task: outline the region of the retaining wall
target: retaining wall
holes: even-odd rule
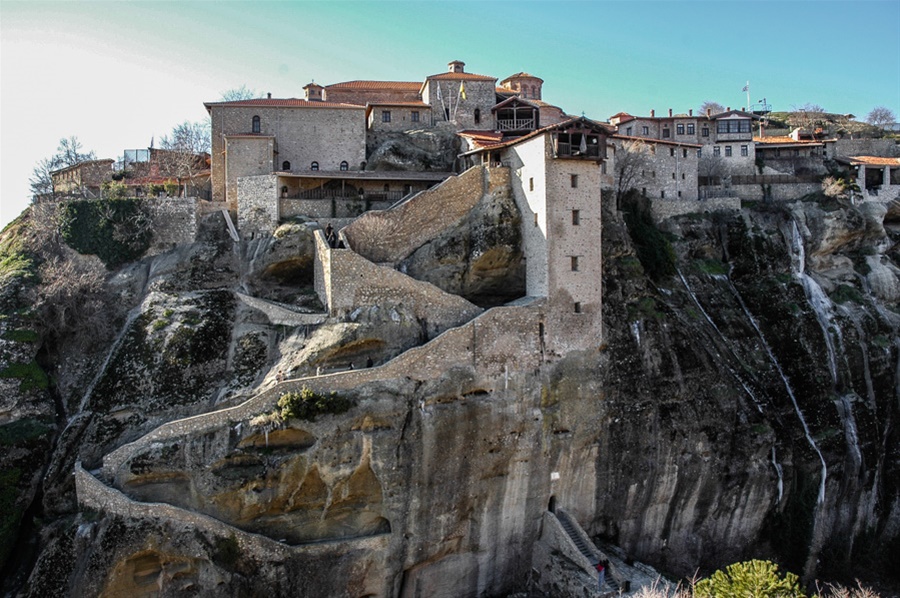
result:
[[[697,213],[710,212],[718,210],[741,210],[741,200],[737,197],[729,197],[727,198],[716,198],[704,200],[653,200],[651,203],[651,213],[653,217],[657,222],[675,216],[691,213]]]
[[[195,242],[197,232],[198,208],[199,201],[195,198],[144,199],[152,220],[153,236],[147,255],[153,255],[170,250],[177,245]]]
[[[490,169],[480,166],[476,166],[457,176],[451,177],[434,187],[418,194],[394,209],[367,212],[344,230],[348,241],[355,251],[373,262],[398,262],[427,240],[456,223],[470,211],[487,192],[496,187],[509,184],[509,169]]]

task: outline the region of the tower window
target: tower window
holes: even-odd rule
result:
[[[529,191],[534,191],[534,181],[533,177],[529,177]]]
[[[288,161],[284,161],[282,165],[282,170],[283,170],[287,171],[291,169],[291,163]]]
[[[261,124],[260,117],[258,116],[253,116],[252,121],[252,132],[255,133],[260,133],[261,131]]]
[[[570,175],[570,179],[571,187],[573,188],[577,188],[578,186],[578,175],[576,174],[572,174]]]
[[[317,161],[313,161],[311,164],[310,169],[312,171],[318,171],[319,169],[319,164]]]
[[[579,256],[570,256],[571,264],[571,271],[578,271],[579,269]]]
[[[481,120],[481,113],[480,108],[476,108],[474,111],[474,120],[475,124],[480,124]]]
[[[574,313],[578,314],[582,313],[582,306],[581,302],[574,302]]]
[[[340,170],[343,171],[347,171],[349,167],[349,165],[347,161],[342,161],[340,164]]]
[[[576,226],[580,224],[580,210],[575,209],[577,210],[572,210],[572,224]]]

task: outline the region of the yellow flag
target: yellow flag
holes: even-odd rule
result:
[[[464,81],[461,81],[460,86],[460,96],[464,101],[466,98],[466,92],[464,84]]]

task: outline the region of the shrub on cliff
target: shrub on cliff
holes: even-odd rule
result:
[[[110,268],[139,258],[149,246],[152,234],[150,219],[139,198],[73,201],[60,206],[60,232],[65,242],[79,253],[97,255]]]
[[[333,391],[328,395],[317,393],[309,388],[304,386],[299,393],[295,392],[289,392],[281,395],[277,403],[280,410],[280,415],[283,420],[294,419],[308,420],[313,421],[318,415],[327,414],[337,414],[347,412],[352,405],[349,399],[339,396]]]
[[[783,577],[779,572],[778,566],[768,561],[752,560],[729,565],[725,570],[718,570],[709,577],[698,582],[694,589],[694,598],[805,598],[805,593],[799,588],[799,579],[794,573],[786,572]]]
[[[670,243],[663,233],[656,228],[651,215],[649,199],[632,190],[623,198],[622,207],[629,234],[635,246],[638,259],[646,272],[655,281],[659,281],[675,273],[675,253]]]

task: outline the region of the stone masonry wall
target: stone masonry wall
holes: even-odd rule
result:
[[[494,308],[461,326],[448,330],[430,342],[407,351],[383,366],[285,381],[272,386],[238,406],[169,422],[133,442],[120,447],[103,458],[103,475],[108,480],[114,480],[119,470],[130,458],[154,443],[189,435],[204,433],[245,421],[275,408],[280,395],[289,392],[298,392],[307,387],[317,392],[329,392],[355,388],[366,383],[392,379],[437,380],[453,368],[466,367],[475,371],[476,381],[487,389],[507,383],[514,384],[516,376],[526,376],[544,361],[539,325],[543,318],[544,302],[536,301],[526,306],[509,306]]]
[[[237,209],[238,195],[238,188],[237,181],[239,177],[270,174],[273,170],[273,158],[275,150],[275,140],[271,137],[240,136],[242,137],[229,137],[225,142],[225,152],[227,156],[227,164],[223,175],[226,186],[226,192],[222,198],[228,202],[230,209]]]
[[[651,213],[655,221],[659,222],[671,217],[691,213],[696,213],[711,212],[719,210],[741,210],[741,200],[737,197],[729,197],[727,198],[718,198],[703,200],[662,200],[656,199],[651,201]]]
[[[238,196],[237,223],[240,233],[245,236],[260,232],[273,232],[277,226],[280,218],[279,211],[279,201],[277,193],[277,175],[263,175],[242,177],[238,179]]]
[[[177,245],[191,243],[196,240],[198,213],[198,200],[194,198],[177,199],[171,198],[169,199],[150,199],[144,200],[153,221],[153,237],[148,255],[154,255],[168,250]]]
[[[470,169],[458,176],[449,178],[437,186],[417,195],[393,210],[368,212],[343,231],[354,250],[374,262],[396,262],[404,258],[425,240],[434,237],[437,233],[454,224],[472,209],[484,194],[497,187],[508,183],[508,171],[502,172],[498,169],[487,170],[479,166]]]

